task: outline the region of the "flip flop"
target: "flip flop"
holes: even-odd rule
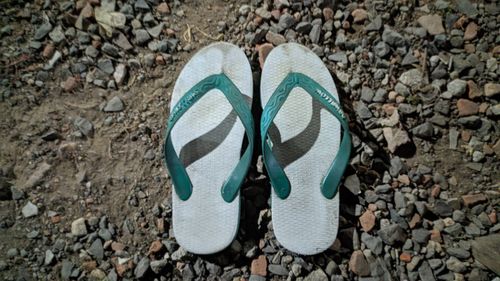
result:
[[[245,54],[237,47],[228,43],[215,43],[197,52],[181,71],[173,90],[170,113],[166,131],[164,148],[165,162],[173,183],[173,229],[176,240],[187,251],[198,254],[209,254],[223,250],[232,242],[237,233],[239,222],[240,204],[239,189],[244,180],[251,161],[254,144],[254,125],[250,108],[253,95],[253,86],[251,69]],[[242,147],[245,135],[249,145]]]
[[[282,246],[296,253],[307,255],[317,254],[329,248],[335,240],[338,228],[339,208],[339,200],[338,187],[345,169],[348,164],[351,146],[348,123],[341,109],[335,84],[328,70],[319,57],[305,47],[298,44],[291,43],[280,45],[272,50],[265,61],[261,78],[261,99],[263,110],[261,121],[261,133],[264,164],[269,175],[272,187],[271,201],[272,221],[275,236]]]

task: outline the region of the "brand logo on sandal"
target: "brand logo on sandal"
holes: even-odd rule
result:
[[[320,89],[316,89],[316,93],[321,97],[327,102],[332,105],[343,119],[345,119],[345,116],[337,101],[331,97],[332,96],[324,92]]]

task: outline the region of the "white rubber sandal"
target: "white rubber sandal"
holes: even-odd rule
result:
[[[223,250],[232,242],[237,233],[239,224],[240,204],[239,189],[242,184],[251,161],[254,140],[253,121],[250,109],[253,95],[252,71],[245,55],[238,47],[228,43],[215,43],[197,52],[182,70],[176,82],[172,95],[170,116],[168,121],[164,147],[165,161],[173,183],[173,229],[176,240],[187,251],[198,254],[210,254]],[[242,148],[245,135],[248,140],[248,146]]]
[[[302,45],[291,43],[280,45],[272,50],[265,61],[261,78],[261,99],[263,110],[261,121],[261,132],[264,164],[271,180],[272,190],[271,196],[272,224],[276,238],[284,247],[299,254],[310,255],[319,253],[329,248],[335,241],[338,229],[339,207],[338,187],[344,171],[348,163],[351,146],[348,124],[340,106],[335,84],[328,70],[319,57]]]

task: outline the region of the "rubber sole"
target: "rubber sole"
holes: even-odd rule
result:
[[[339,207],[339,193],[332,199],[328,199],[323,196],[320,189],[321,182],[339,149],[341,134],[341,126],[338,120],[330,113],[320,107],[304,89],[294,87],[273,121],[277,129],[276,133],[270,133],[273,144],[273,152],[282,166],[290,156],[298,151],[306,152],[302,155],[296,155],[292,163],[286,163],[284,170],[291,184],[291,192],[287,199],[280,199],[273,190],[271,194],[272,223],[275,235],[279,243],[291,251],[305,255],[317,254],[329,248],[335,241],[338,229]],[[263,109],[277,87],[290,72],[302,73],[312,78],[338,99],[336,86],[328,70],[319,57],[302,45],[291,43],[280,45],[272,50],[265,61],[261,78],[261,100]]]
[[[184,201],[180,199],[174,191],[172,196],[173,206],[173,229],[176,240],[187,251],[198,254],[210,254],[223,250],[232,242],[237,233],[239,224],[240,202],[239,194],[231,203],[225,202],[221,195],[221,187],[239,161],[245,132],[244,127],[240,120],[236,118],[231,106],[224,95],[218,90],[211,90],[190,108],[179,120],[173,129],[171,135],[175,150],[182,160],[190,162],[186,169],[193,185],[193,191],[188,200]],[[200,81],[210,75],[224,73],[238,88],[242,94],[247,95],[246,99],[251,101],[253,94],[252,72],[248,61],[244,53],[237,47],[228,43],[216,43],[199,50],[185,66],[181,72],[174,86],[170,108],[172,108],[186,92]],[[209,154],[198,156],[206,147],[210,147]],[[183,147],[191,147],[187,151]],[[224,130],[223,136],[219,133]]]

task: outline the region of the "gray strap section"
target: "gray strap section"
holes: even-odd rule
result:
[[[206,133],[195,139],[189,142],[181,148],[179,155],[181,161],[186,168],[200,159],[204,157],[209,154],[219,146],[229,134],[236,122],[237,118],[237,114],[233,109],[216,127]],[[244,98],[250,107],[251,106],[252,100],[249,96],[243,95]]]
[[[273,153],[280,164],[284,168],[304,156],[313,146],[319,136],[321,125],[321,109],[325,107],[319,102],[313,99],[312,100],[312,116],[306,128],[296,136],[284,142],[283,143],[278,129],[274,123],[272,123],[269,129],[269,134],[273,143]]]

